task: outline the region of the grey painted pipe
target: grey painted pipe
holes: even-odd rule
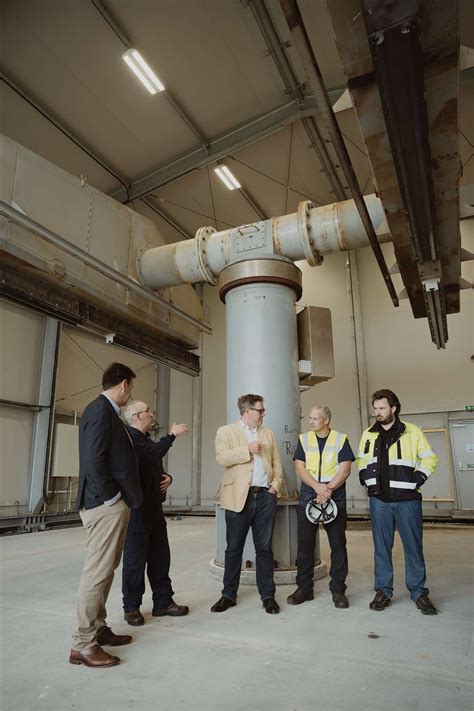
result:
[[[321,255],[369,246],[369,241],[353,199],[315,208],[308,202],[301,203],[296,213],[270,219],[264,222],[267,234],[271,234],[273,244],[270,252],[296,261],[306,259],[312,265],[319,263]],[[189,283],[205,282],[215,284],[220,273],[231,261],[231,245],[239,236],[243,228],[239,227],[217,232],[208,227],[199,229],[195,239],[154,248],[144,251],[139,259],[138,270],[142,283],[153,289],[159,289]],[[380,243],[392,240],[381,201],[374,194],[364,198]],[[253,225],[244,228],[251,231]]]

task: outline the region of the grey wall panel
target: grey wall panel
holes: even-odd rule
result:
[[[0,398],[32,404],[36,402],[38,371],[43,338],[44,316],[4,300],[0,300],[0,390]]]
[[[16,515],[27,512],[30,483],[30,467],[31,447],[34,419],[34,411],[8,407],[0,405],[0,517]]]
[[[0,300],[0,399],[35,405],[37,396],[39,371],[42,347],[45,317],[7,301]],[[15,515],[27,511],[30,483],[30,467],[34,419],[35,415],[34,410],[0,405],[0,516]]]
[[[173,483],[168,492],[168,504],[179,505],[191,504],[192,487],[191,483],[192,463],[192,443],[191,434],[177,438],[169,452],[168,459],[168,471],[173,477]],[[170,405],[169,426],[174,423],[187,423],[191,429],[192,421],[192,377],[171,369],[170,378]]]
[[[134,385],[133,398],[147,400],[153,408],[156,376],[154,362],[136,354],[106,343],[104,338],[74,327],[64,326],[63,328],[57,376],[56,409],[62,413],[82,412],[85,406],[101,392],[101,381],[103,370],[113,361],[123,362],[133,369],[137,375]]]

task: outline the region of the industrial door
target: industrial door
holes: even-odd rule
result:
[[[459,509],[464,510],[474,510],[474,420],[461,420],[450,423],[451,434],[456,482],[458,503]]]

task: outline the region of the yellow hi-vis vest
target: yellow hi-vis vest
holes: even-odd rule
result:
[[[326,483],[332,480],[336,475],[339,469],[338,455],[344,444],[347,438],[347,435],[331,429],[326,441],[321,458],[316,434],[311,431],[300,435],[299,439],[305,453],[305,466],[308,472],[318,481]]]

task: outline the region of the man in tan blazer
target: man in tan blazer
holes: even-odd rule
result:
[[[220,491],[220,506],[225,510],[227,547],[225,554],[225,565],[222,596],[211,608],[211,612],[222,612],[235,605],[240,578],[243,550],[248,532],[251,526],[256,552],[256,582],[266,613],[277,614],[280,609],[275,599],[274,570],[273,554],[271,548],[278,496],[285,492],[285,487],[279,451],[272,431],[261,426],[265,412],[262,395],[248,394],[240,397],[237,403],[241,417],[238,422],[219,428],[216,437],[216,458],[218,463],[226,468]]]

